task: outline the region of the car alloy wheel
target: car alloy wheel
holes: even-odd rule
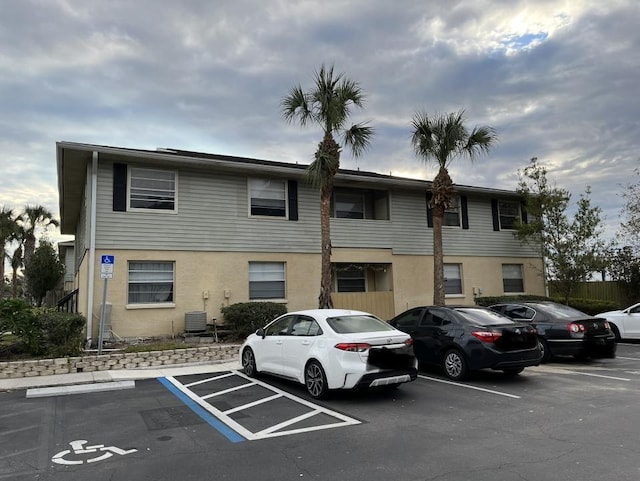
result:
[[[244,372],[247,376],[252,377],[256,377],[257,373],[257,368],[253,351],[249,348],[247,348],[243,351],[242,358],[242,364]]]
[[[450,379],[458,381],[463,380],[467,375],[468,371],[467,362],[463,355],[459,351],[451,349],[445,355],[443,361],[443,368],[445,373]]]
[[[542,355],[541,362],[544,363],[548,362],[551,358],[551,353],[550,348],[546,340],[545,339],[539,338],[539,344]]]
[[[316,399],[321,399],[325,397],[328,390],[326,376],[322,367],[317,361],[310,361],[305,368],[305,383],[307,390],[312,397]]]

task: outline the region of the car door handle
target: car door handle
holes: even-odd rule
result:
[[[310,345],[310,342],[308,341],[302,341],[302,343],[300,344],[307,346],[305,345]]]
[[[278,340],[277,342],[276,340],[276,344],[280,345],[284,342],[282,340]]]

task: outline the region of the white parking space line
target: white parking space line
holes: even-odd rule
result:
[[[640,358],[625,357],[621,356],[616,356],[616,359],[629,360],[640,361]]]
[[[585,372],[575,371],[566,370],[567,373],[574,374],[583,375],[593,377],[603,378],[607,379],[623,381],[629,382],[632,380],[631,379],[612,376],[589,373]]]
[[[190,383],[183,385],[186,387],[190,388],[190,387],[210,382],[229,377],[235,375],[233,374],[235,373],[232,372],[228,373],[209,378],[204,379]]]
[[[247,376],[237,370],[230,373],[182,385],[179,380],[169,376],[165,379],[220,421],[247,440],[256,440],[339,427],[361,424],[361,421],[295,396],[268,384]],[[243,411],[281,398],[285,398],[298,404],[310,408],[308,412],[291,418],[256,432],[251,431],[230,417],[231,414]],[[218,409],[205,400],[225,394],[232,394],[236,391],[253,386],[260,386],[274,393],[255,401],[223,411]],[[188,388],[191,386],[200,385],[217,379],[221,379],[230,376],[236,376],[245,379],[246,383],[235,387],[214,392],[204,395],[197,395]],[[326,415],[334,420],[326,423],[283,431],[282,429],[320,414]]]
[[[418,375],[418,377],[423,379],[442,383],[470,389],[484,392],[511,398],[516,399],[521,399],[521,397],[516,395],[488,389],[475,386],[467,384],[460,383],[422,375]]]

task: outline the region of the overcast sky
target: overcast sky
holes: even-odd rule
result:
[[[369,151],[356,161],[345,151],[340,162],[343,167],[431,180],[437,171],[416,158],[410,146],[411,118],[417,110],[433,114],[465,109],[469,127],[485,124],[496,128],[500,141],[488,156],[472,164],[464,160],[450,167],[454,183],[515,190],[518,173],[534,155],[549,169],[549,178],[572,193],[575,201],[589,184],[593,203],[603,209],[609,236],[617,229],[624,184],[637,180],[632,171],[640,165],[640,2],[636,0],[459,0],[350,0],[346,1],[194,0],[0,0],[0,204],[20,209],[26,204],[43,204],[58,216],[55,141],[68,141],[146,149],[163,147],[309,164],[322,133],[316,128],[300,128],[283,122],[279,103],[293,85],[311,88],[314,72],[324,62],[358,82],[366,95],[366,110],[354,112],[353,122],[368,121],[377,130]]]

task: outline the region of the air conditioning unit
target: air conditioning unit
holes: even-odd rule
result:
[[[207,329],[207,315],[206,311],[194,311],[190,312],[185,312],[185,333],[196,333],[205,332]]]

